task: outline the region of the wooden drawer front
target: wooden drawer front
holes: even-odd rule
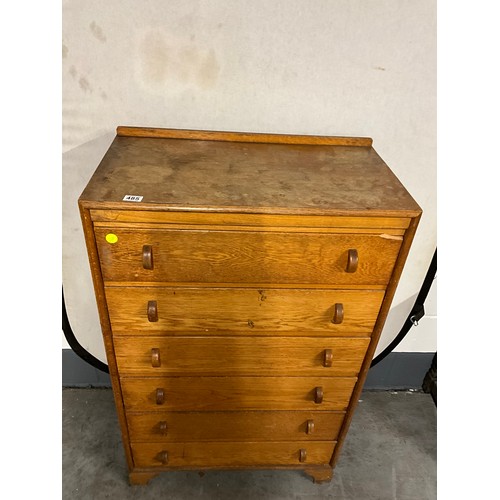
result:
[[[156,334],[186,334],[213,335],[218,333],[256,335],[267,335],[279,332],[293,335],[316,334],[330,335],[367,336],[371,335],[384,295],[384,291],[362,291],[291,289],[264,289],[217,288],[212,289],[146,287],[107,287],[106,292],[110,321],[115,334],[151,335]],[[157,313],[157,318],[148,317],[148,306],[151,302]],[[342,320],[337,313],[337,324],[333,323],[336,315],[336,304],[342,304]]]
[[[331,441],[336,440],[344,418],[345,412],[295,411],[233,411],[231,412],[192,412],[128,413],[127,418],[130,440],[134,442],[246,441],[300,440],[307,441],[327,440]]]
[[[130,410],[147,411],[175,410],[179,411],[242,410],[346,410],[357,378],[311,377],[177,377],[133,378],[122,377],[121,385],[125,407]],[[318,391],[322,394],[322,403],[315,403]]]
[[[142,375],[146,376],[169,375],[193,376],[198,375],[233,375],[354,376],[358,374],[369,343],[368,338],[251,337],[250,337],[115,337],[114,346],[119,372],[123,375]]]
[[[361,284],[384,285],[388,283],[403,237],[374,234],[338,234],[219,231],[167,230],[147,230],[97,227],[95,231],[104,280],[109,281],[143,282],[226,283],[334,284],[339,285]],[[359,261],[356,272],[346,272],[349,249],[357,250]],[[145,269],[143,262],[143,245],[149,245],[152,249],[153,269]],[[111,233],[117,236],[116,243],[108,243],[105,236]]]
[[[333,453],[336,442],[320,441],[306,443],[302,442],[212,442],[190,443],[131,443],[135,467],[211,467],[218,466],[227,467],[250,466],[269,466],[292,465],[301,466],[309,464],[328,464]]]

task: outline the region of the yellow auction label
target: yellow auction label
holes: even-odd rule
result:
[[[108,233],[105,238],[108,243],[113,244],[117,242],[118,240],[118,238],[116,234],[112,233]]]

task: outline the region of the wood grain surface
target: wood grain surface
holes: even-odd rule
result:
[[[116,132],[118,136],[159,138],[166,139],[181,139],[236,142],[290,144],[345,145],[370,147],[373,139],[366,137],[315,136],[311,135],[292,135],[223,131],[197,130],[162,128],[130,127],[131,126],[118,126]]]
[[[377,230],[381,233],[391,229],[404,229],[408,227],[411,219],[404,217],[387,217],[363,216],[352,217],[347,215],[341,216],[309,215],[288,214],[284,215],[241,213],[228,213],[189,211],[178,211],[138,210],[134,209],[124,210],[114,210],[90,209],[92,219],[96,225],[102,225],[106,222],[111,222],[115,224],[130,224],[145,225],[150,224],[159,228],[163,225],[172,225],[176,227],[186,225],[203,225],[244,226],[269,229],[280,227],[286,227],[291,230],[298,229],[310,231],[314,228],[326,230],[349,230],[357,232],[373,229]]]
[[[302,336],[306,335],[347,336],[370,336],[384,296],[384,291],[368,291],[305,289],[185,288],[133,287],[106,287],[106,294],[110,320],[115,335],[185,335],[190,334],[207,335],[234,334],[251,335],[272,335],[281,334]],[[151,300],[157,302],[158,321],[152,322],[148,320],[148,304]],[[333,324],[336,303],[343,303],[344,317],[341,324]]]
[[[109,319],[105,294],[104,283],[103,283],[98,254],[93,231],[93,227],[89,211],[80,205],[79,207],[86,246],[99,316],[104,345],[109,369],[109,373],[113,391],[113,395],[120,429],[125,457],[129,472],[133,467],[132,451],[131,451],[121,390],[120,378],[118,372],[117,364],[114,351],[113,336]]]
[[[336,465],[422,211],[372,146],[371,138],[359,138],[118,127],[117,135],[79,199],[79,203],[131,484],[144,483],[159,471],[186,468],[301,468],[318,482],[329,480]]]
[[[394,271],[387,289],[383,303],[372,334],[370,343],[358,377],[358,381],[352,394],[345,420],[343,424],[339,435],[338,444],[330,462],[333,468],[338,461],[342,447],[344,442],[357,405],[360,399],[365,381],[371,366],[377,345],[387,317],[389,313],[392,301],[396,291],[399,280],[420,220],[420,216],[412,220],[410,225],[406,233],[401,250],[396,261]]]
[[[127,412],[127,418],[131,442],[193,442],[204,441],[284,441],[288,440],[301,441],[335,440],[344,417],[344,412],[318,411],[242,411],[220,412],[151,412],[147,413]],[[307,422],[313,422],[314,430],[311,434],[307,432]],[[160,423],[164,423],[166,430],[162,430]]]
[[[149,281],[197,283],[210,282],[234,283],[259,282],[263,284],[278,283],[296,284],[305,283],[365,284],[384,285],[389,281],[394,263],[402,242],[402,237],[385,235],[279,233],[258,231],[254,232],[151,230],[97,227],[95,231],[104,281]],[[359,257],[358,270],[353,273],[346,272],[349,249],[356,249]],[[143,245],[151,246],[154,262],[154,269],[144,269],[143,264]],[[106,238],[110,233],[117,238],[116,243],[108,243]]]
[[[146,376],[171,375],[195,376],[200,375],[271,375],[280,376],[289,374],[307,376],[357,376],[369,342],[369,338],[260,337],[129,337],[117,336],[114,340],[116,358],[120,374]],[[327,351],[331,351],[331,366],[325,366]]]
[[[232,377],[159,377],[137,378],[121,377],[121,383],[125,407],[130,410],[151,411],[169,410],[184,411],[195,411],[274,410],[337,410],[344,411],[347,407],[351,393],[357,379],[353,377]],[[324,396],[321,405],[314,402],[315,387],[322,387]],[[165,394],[164,403],[159,406],[156,402],[156,388],[161,388]]]
[[[335,442],[329,441],[318,441],[306,443],[300,442],[217,442],[185,443],[132,443],[132,448],[135,465],[139,467],[186,466],[249,466],[255,465],[266,466],[299,464],[300,450],[305,449],[307,453],[306,464],[327,464],[335,446]],[[158,456],[164,451],[168,452],[168,461],[165,465],[159,461]]]
[[[141,209],[218,211],[264,213],[293,213],[390,216],[416,216],[421,209],[371,146],[257,143],[116,136],[79,200],[88,208],[124,208]],[[122,201],[126,195],[143,196],[140,203]]]

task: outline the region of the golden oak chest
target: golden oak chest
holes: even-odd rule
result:
[[[372,147],[372,139],[174,130],[118,127],[117,135],[78,201],[80,208],[108,362],[131,484],[144,483],[159,472],[178,469],[245,468],[302,469],[317,481],[330,480],[364,382],[422,211]]]

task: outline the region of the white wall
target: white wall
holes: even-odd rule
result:
[[[411,328],[405,337],[401,342],[394,350],[396,352],[437,352],[437,278],[435,278],[430,289],[424,305],[425,315],[418,321],[418,325]]]
[[[436,5],[434,0],[339,0],[211,1],[115,0],[82,2],[65,0],[63,4],[63,276],[69,319],[78,340],[98,358],[105,359],[75,201],[113,137],[117,125],[126,125],[283,133],[367,136],[374,138],[374,146],[425,211],[377,352],[384,348],[398,332],[417,295],[436,246]],[[415,351],[435,350],[435,332],[406,343],[408,349]]]

